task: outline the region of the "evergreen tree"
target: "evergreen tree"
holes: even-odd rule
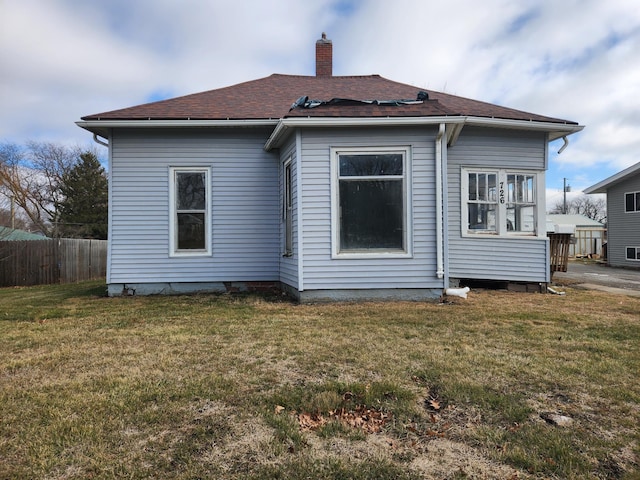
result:
[[[59,215],[58,219],[61,235],[68,238],[82,238],[107,239],[108,217],[108,180],[104,169],[93,152],[85,152],[80,155],[80,161],[73,166],[70,170],[63,175],[60,188],[63,198],[59,205]]]

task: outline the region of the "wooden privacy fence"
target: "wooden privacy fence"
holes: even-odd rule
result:
[[[106,277],[107,240],[73,239],[46,239],[44,240],[18,241],[0,241],[0,287],[13,286],[23,286],[43,284],[70,283],[86,280]]]

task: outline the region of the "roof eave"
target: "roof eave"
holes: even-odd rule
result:
[[[609,188],[620,182],[624,180],[629,176],[636,173],[636,172],[640,172],[640,162],[639,162],[616,174],[615,174],[588,188],[584,190],[584,194],[593,194],[606,193]]]
[[[458,126],[455,130],[458,134],[465,125],[483,126],[497,128],[503,128],[540,131],[549,133],[549,142],[580,131],[585,127],[577,124],[519,120],[465,116],[431,116],[429,117],[338,117],[294,117],[281,119],[265,144],[264,149],[268,151],[279,147],[282,141],[287,135],[289,129],[299,127],[337,127],[360,126],[410,126],[448,124]]]
[[[194,128],[208,127],[213,128],[236,127],[272,127],[278,125],[279,119],[219,119],[209,120],[187,119],[167,119],[163,120],[153,119],[137,119],[131,120],[106,119],[104,120],[82,120],[74,123],[78,126],[91,132],[104,136],[113,128]]]
[[[541,131],[549,133],[549,142],[577,132],[584,130],[584,126],[573,123],[557,122],[533,120],[517,120],[497,118],[473,117],[466,117],[465,125],[470,125],[485,126],[489,127]]]

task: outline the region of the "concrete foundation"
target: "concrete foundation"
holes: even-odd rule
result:
[[[272,282],[215,282],[199,283],[163,282],[122,284],[122,283],[109,284],[107,289],[109,297],[143,295],[174,295],[208,293],[236,293],[284,291],[291,297],[301,303],[343,302],[350,301],[437,301],[443,293],[443,289],[360,289],[338,290],[309,290],[301,292],[290,286],[276,281]]]

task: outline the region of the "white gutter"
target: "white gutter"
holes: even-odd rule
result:
[[[364,118],[354,117],[333,118],[329,117],[294,117],[281,119],[265,144],[264,149],[268,151],[278,146],[280,140],[285,136],[288,129],[299,127],[332,127],[375,126],[413,126],[446,124],[458,126],[452,133],[456,138],[464,125],[530,130],[538,130],[544,132],[548,132],[550,141],[582,130],[584,126],[572,124],[536,121],[500,119],[495,118],[460,116],[436,116],[432,117],[368,117]]]
[[[579,131],[583,130],[585,126],[573,124],[536,121],[516,120],[494,118],[472,117],[465,117],[465,125],[505,128],[532,130],[537,130],[549,132],[549,141],[551,141]]]
[[[444,279],[443,232],[443,198],[442,177],[443,143],[446,141],[445,136],[445,123],[440,123],[438,133],[435,140],[435,169],[436,191],[436,243],[437,265],[436,275],[438,279]],[[446,149],[446,142],[444,147]]]
[[[368,126],[412,126],[435,125],[442,123],[464,123],[466,117],[452,117],[440,116],[438,117],[367,117],[363,118],[359,117],[343,117],[339,118],[325,117],[304,117],[284,118],[279,121],[278,124],[265,144],[264,149],[268,151],[278,146],[278,143],[286,133],[289,128],[304,127],[345,127]]]
[[[193,120],[189,119],[179,120],[154,120],[150,119],[144,120],[103,120],[98,119],[94,120],[80,121],[75,124],[85,129],[96,128],[122,128],[175,127],[232,127],[271,126],[278,125],[279,119],[237,120],[232,119],[208,120]]]

